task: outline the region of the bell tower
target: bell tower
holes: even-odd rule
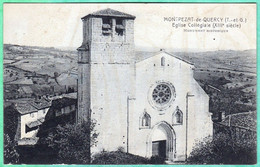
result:
[[[122,147],[126,148],[127,142],[127,117],[126,113],[128,109],[127,99],[133,95],[135,75],[134,64],[135,57],[134,44],[134,22],[135,16],[114,10],[108,8],[108,9],[97,11],[82,18],[83,24],[83,40],[82,44],[78,49],[78,106],[77,121],[86,120],[89,118],[97,122],[96,127],[99,134],[98,140],[98,144],[95,149],[99,151],[103,149],[108,150],[113,150],[113,148]],[[113,141],[106,139],[112,135],[113,137]]]

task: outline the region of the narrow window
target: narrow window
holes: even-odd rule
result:
[[[181,125],[183,122],[183,114],[181,110],[180,110],[178,106],[177,106],[176,110],[173,114],[172,116],[173,118],[173,125]]]
[[[150,115],[146,112],[144,112],[140,118],[140,126],[141,130],[143,128],[150,128],[151,126],[151,119]]]
[[[84,59],[83,55],[83,54],[84,53],[80,52],[80,60],[83,61],[83,57]]]
[[[165,58],[163,56],[161,59],[161,66],[165,66]]]
[[[83,74],[81,72],[81,84],[83,84]]]
[[[176,123],[181,124],[182,122],[181,115],[179,111],[177,111],[175,115],[176,119]]]

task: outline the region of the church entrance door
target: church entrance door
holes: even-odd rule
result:
[[[159,141],[153,141],[152,144],[152,156],[157,156],[161,157],[165,159],[166,157],[166,140],[161,140]]]
[[[160,122],[160,123],[154,126],[151,132],[149,139],[147,147],[148,147],[148,156],[150,153],[150,156],[159,156],[165,158],[166,160],[173,161],[175,152],[175,143],[176,139],[174,130],[172,128],[168,123],[164,122]]]

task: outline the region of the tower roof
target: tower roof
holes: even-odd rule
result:
[[[95,17],[118,17],[122,18],[135,19],[135,16],[125,13],[115,10],[108,8],[107,9],[101,10],[98,11],[87,15],[84,17],[82,17],[82,21],[83,20],[87,18],[92,16]]]

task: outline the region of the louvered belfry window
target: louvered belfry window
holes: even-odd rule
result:
[[[124,24],[124,20],[122,19],[116,19],[116,27],[115,31],[116,29],[116,34],[120,36],[123,36],[124,34],[125,27]]]
[[[112,19],[108,18],[102,18],[102,34],[105,35],[110,35],[112,32]]]

